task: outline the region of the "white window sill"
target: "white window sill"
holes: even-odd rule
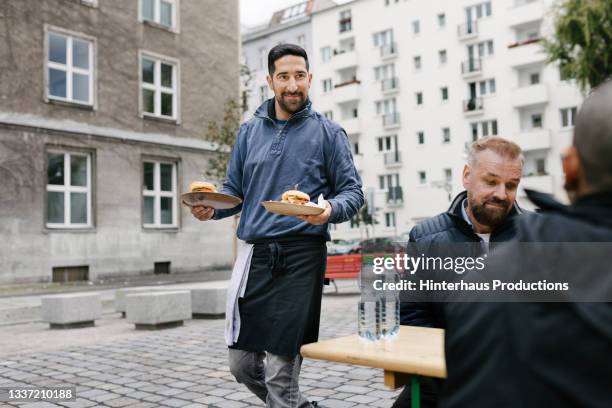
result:
[[[45,100],[46,103],[67,107],[76,108],[89,111],[95,111],[94,105],[86,103],[77,101],[73,101],[65,99],[62,99],[48,95]]]

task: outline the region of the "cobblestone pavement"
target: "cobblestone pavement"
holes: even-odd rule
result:
[[[77,402],[54,403],[42,402],[0,405],[39,408],[60,406],[67,407],[212,407],[223,408],[263,406],[244,386],[235,382],[227,367],[227,350],[223,338],[223,320],[188,320],[183,327],[151,332],[136,331],[124,320],[114,317],[114,321],[88,329],[50,330],[40,323],[28,336],[32,338],[36,336],[53,337],[56,347],[50,350],[29,351],[8,355],[0,350],[0,387],[15,386],[77,386]],[[300,380],[300,386],[306,397],[330,408],[359,407],[390,407],[397,393],[389,390],[382,384],[383,372],[379,370],[305,359]],[[355,333],[357,294],[324,295],[320,339]],[[79,336],[79,332],[85,336],[94,336],[89,340],[61,346],[61,339]],[[115,326],[124,328],[108,337],[94,331],[108,331]],[[0,335],[7,336],[7,327]]]

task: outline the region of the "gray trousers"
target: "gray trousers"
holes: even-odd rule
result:
[[[282,356],[264,352],[252,352],[233,349],[229,349],[229,366],[232,374],[238,382],[243,384],[270,408],[300,408],[311,407],[311,405],[300,392],[298,383],[302,360],[300,354],[293,357]]]

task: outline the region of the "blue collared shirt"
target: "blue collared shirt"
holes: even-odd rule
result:
[[[268,200],[280,200],[283,192],[295,187],[309,194],[313,202],[321,193],[333,208],[328,223],[339,223],[347,221],[356,214],[364,202],[361,179],[355,168],[347,135],[340,126],[311,109],[310,101],[302,111],[296,113],[282,126],[274,120],[274,98],[263,103],[252,119],[241,126],[232,151],[226,179],[221,192],[239,197],[243,200],[242,204],[232,209],[215,211],[214,219],[220,219],[241,212],[237,234],[240,239],[247,241],[260,238],[268,238],[295,235],[318,235],[330,239],[327,225],[312,225],[295,217],[273,214],[265,210],[261,203]]]

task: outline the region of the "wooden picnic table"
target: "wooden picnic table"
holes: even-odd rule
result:
[[[373,343],[366,342],[355,335],[320,341],[302,346],[301,351],[303,357],[384,369],[384,382],[386,386],[395,389],[410,383],[411,389],[412,408],[420,408],[420,389],[419,376],[446,378],[446,367],[444,355],[444,330],[440,329],[406,326],[401,326],[399,334],[394,338]]]

